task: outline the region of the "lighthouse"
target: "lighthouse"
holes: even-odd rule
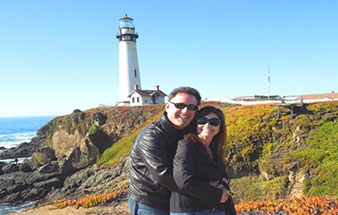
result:
[[[135,32],[135,28],[133,24],[133,19],[129,17],[125,14],[123,18],[120,19],[119,31],[116,37],[118,38],[119,42],[119,96],[118,105],[120,106],[125,105],[129,105],[130,101],[129,95],[136,85],[140,90],[141,88],[140,74],[139,70],[138,59],[136,45],[136,39],[138,38],[138,34]]]

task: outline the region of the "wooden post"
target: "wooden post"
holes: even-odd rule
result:
[[[294,107],[293,103],[292,105],[291,103],[291,119],[293,119]]]

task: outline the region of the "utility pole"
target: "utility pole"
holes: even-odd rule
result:
[[[270,68],[268,65],[268,98],[270,98]]]

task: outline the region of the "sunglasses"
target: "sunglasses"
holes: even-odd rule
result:
[[[186,106],[188,110],[191,111],[196,111],[198,108],[196,105],[192,104],[187,105],[183,103],[180,103],[168,102],[174,105],[177,109],[184,109]]]
[[[202,125],[206,124],[207,123],[208,123],[213,126],[218,126],[221,122],[221,120],[217,118],[212,118],[208,119],[204,117],[201,118],[200,117],[197,121],[197,124]]]

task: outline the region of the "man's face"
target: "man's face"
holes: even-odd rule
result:
[[[176,96],[169,101],[168,102],[165,107],[169,121],[173,124],[176,129],[183,129],[188,126],[195,116],[196,110],[192,111],[193,110],[188,110],[188,107],[184,107],[183,109],[176,108],[174,104],[171,103],[177,103],[175,104],[181,103],[187,105],[193,105],[197,106],[197,101],[195,97],[195,96],[184,93],[178,93]]]

